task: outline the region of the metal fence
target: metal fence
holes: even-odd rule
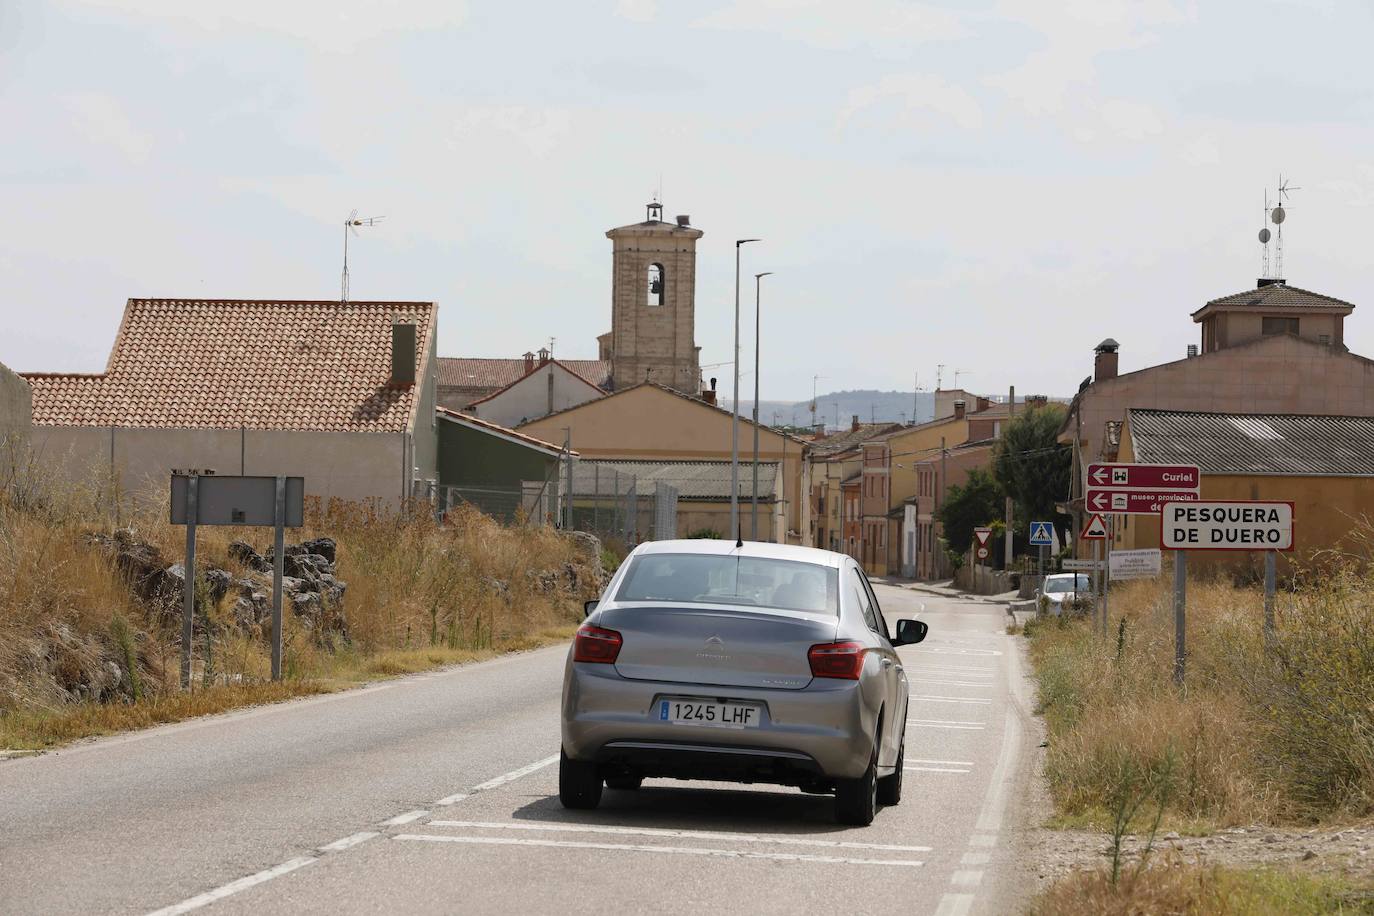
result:
[[[669,539],[677,536],[677,508],[679,495],[677,487],[660,481],[645,481],[594,460],[578,460],[564,474],[562,492],[567,494],[565,501],[566,527],[593,532],[601,537],[618,539],[629,545],[651,540]]]
[[[448,512],[459,505],[469,505],[506,524],[528,524],[533,525],[556,524],[558,517],[558,481],[524,481],[518,486],[461,486],[429,484],[421,497],[432,505],[437,519],[442,521]]]

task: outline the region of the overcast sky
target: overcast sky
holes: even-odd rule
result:
[[[745,273],[777,271],[764,281],[763,398],[809,398],[814,373],[823,389],[933,387],[938,363],[972,389],[1068,395],[1091,370],[1091,347],[1108,335],[1122,342],[1122,371],[1181,357],[1198,336],[1188,314],[1208,299],[1252,287],[1259,271],[1263,196],[1282,172],[1295,178],[1284,256],[1291,283],[1356,302],[1345,336],[1352,350],[1374,356],[1374,65],[1374,15],[1368,2],[1086,0],[936,4],[843,0],[580,0],[557,2],[303,0],[4,0],[0,5],[0,293],[0,361],[20,370],[101,371],[128,296],[327,298],[338,296],[342,221],[352,209],[388,217],[351,248],[353,298],[438,300],[441,356],[516,356],[555,336],[557,356],[589,358],[610,322],[610,228],[638,220],[660,181],[667,214],[687,213],[706,234],[698,247],[697,338],[704,364],[730,359],[734,238],[763,237],[745,250]]]

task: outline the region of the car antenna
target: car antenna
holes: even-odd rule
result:
[[[742,537],[742,519],[737,524],[737,538],[736,549],[741,549],[744,545]]]

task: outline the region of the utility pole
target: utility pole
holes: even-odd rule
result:
[[[730,515],[731,533],[739,537],[739,490],[738,473],[739,405],[740,299],[740,250],[742,245],[759,239],[742,239],[736,241],[735,288],[734,319],[732,433]]]
[[[761,278],[773,272],[762,272],[755,275],[756,285],[756,314],[754,380],[753,439],[752,489],[751,494],[751,539],[757,541],[758,537],[758,486],[759,464],[759,402],[761,307]]]
[[[1005,502],[1005,545],[1004,568],[1010,571],[1014,561],[1013,528],[1014,514],[1013,499],[1007,495]],[[1008,401],[1008,428],[1003,430],[1003,435],[1005,436],[1015,415],[1015,387],[1010,385]]]

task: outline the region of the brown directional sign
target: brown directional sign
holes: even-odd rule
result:
[[[1090,464],[1087,469],[1087,487],[1084,498],[1085,507],[1092,512],[1145,515],[1156,515],[1164,503],[1178,501],[1197,501],[1200,497],[1200,469],[1195,465],[1113,464]]]

